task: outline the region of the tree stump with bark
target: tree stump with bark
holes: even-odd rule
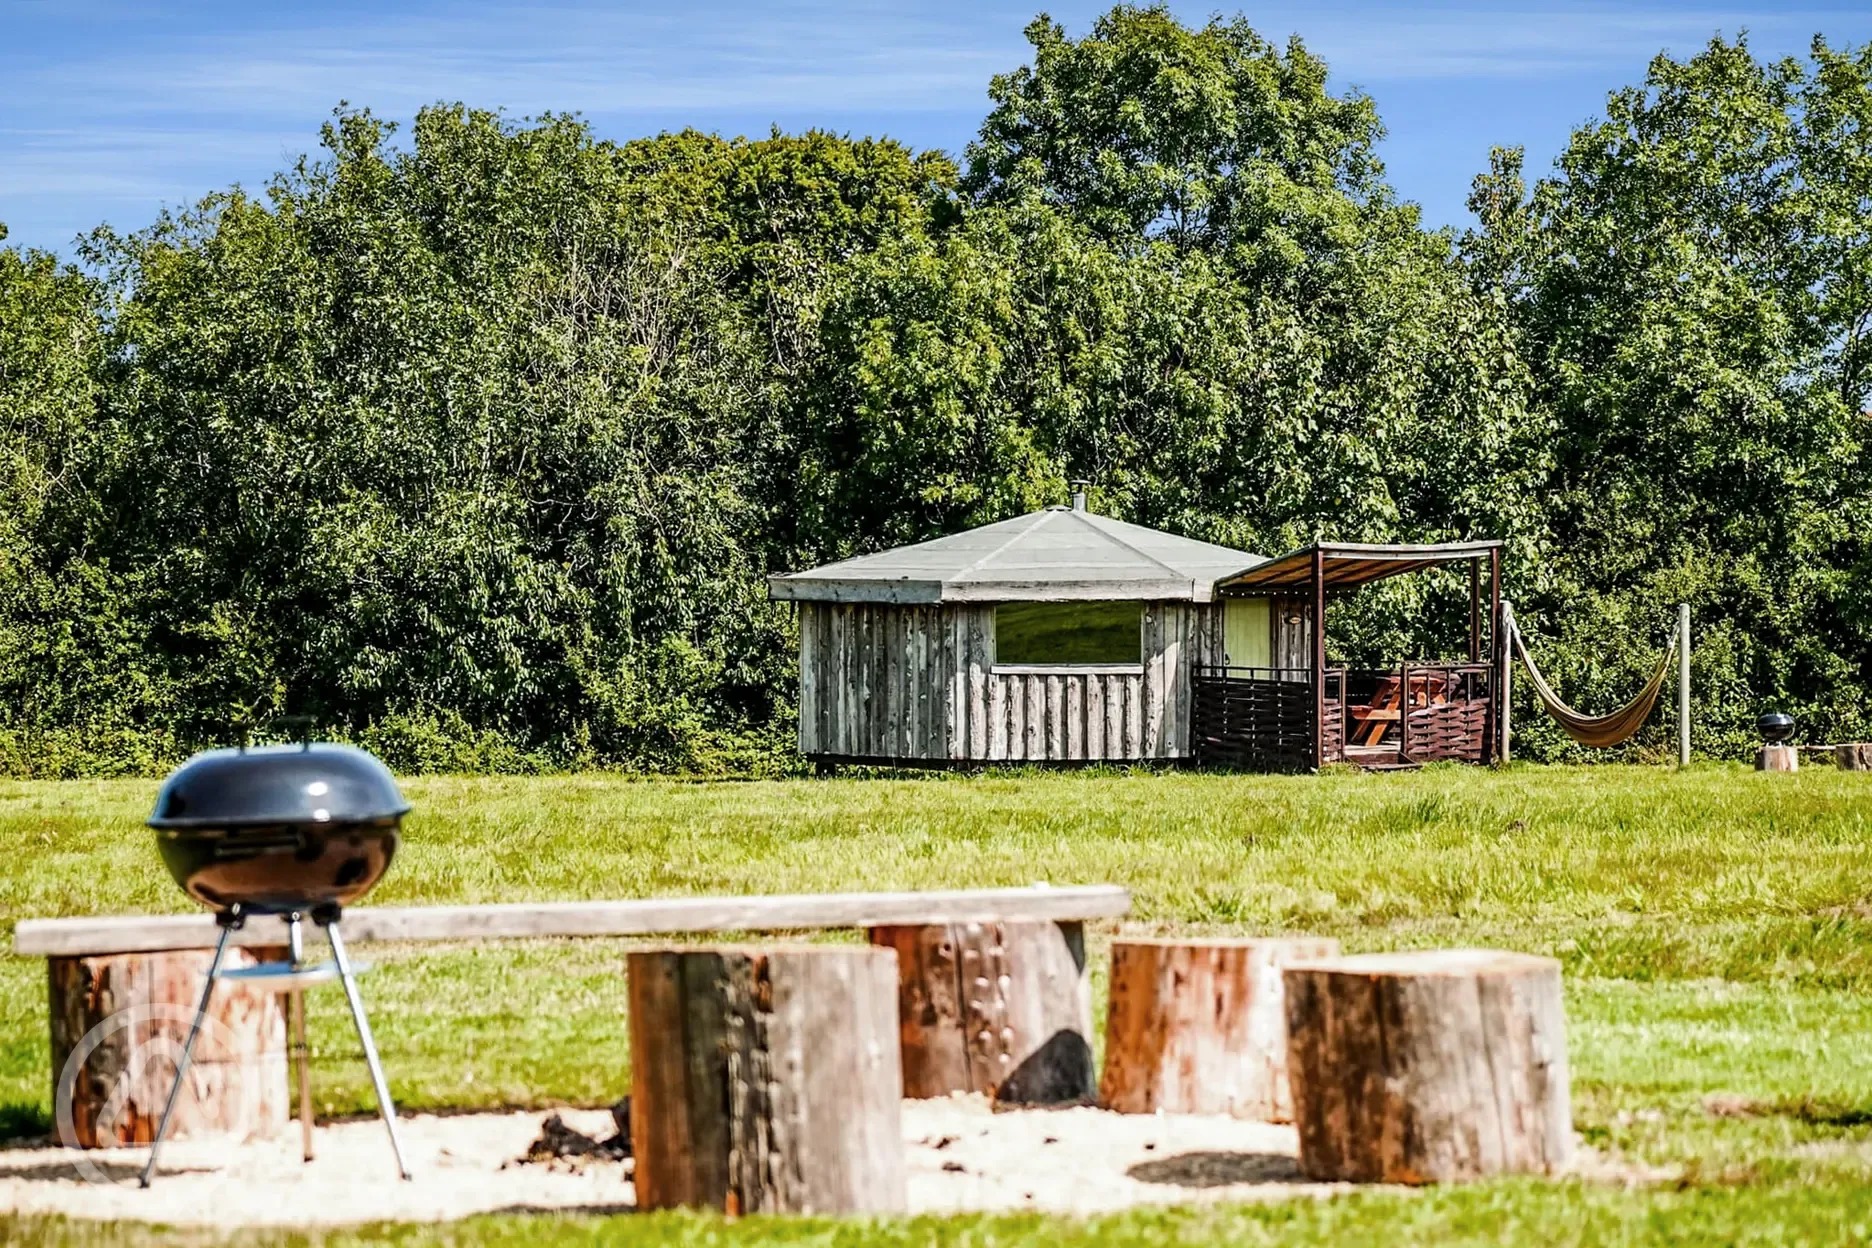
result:
[[[1515,1172],[1550,1174],[1569,1164],[1573,1146],[1559,963],[1551,959],[1482,949],[1351,956],[1288,968],[1284,973],[1290,1042],[1289,1064],[1302,1170],[1315,1180],[1420,1184]]]
[[[55,1130],[67,1144],[85,1148],[145,1144],[152,1141],[212,958],[210,949],[50,957],[48,964]],[[218,981],[171,1124],[171,1137],[221,1135],[244,1139],[269,1137],[283,1130],[290,1117],[284,1015],[279,995],[238,981]],[[223,963],[227,969],[255,964],[267,950],[232,948]],[[69,1129],[59,1122],[69,1105]]]
[[[1788,745],[1763,745],[1758,752],[1756,762],[1756,770],[1761,771],[1786,772],[1796,772],[1799,768],[1798,748]]]
[[[1838,766],[1843,770],[1872,772],[1872,743],[1850,743],[1835,746],[1835,759]]]
[[[940,1097],[957,1092],[980,1092],[1006,1104],[1087,1103],[1094,1095],[1089,981],[1082,923],[1039,920],[875,927],[870,932],[871,944],[895,950],[899,977],[898,1016],[905,1097],[920,1099]]]
[[[628,955],[629,1030],[632,1068],[630,1124],[638,1208],[705,1207],[736,1215],[760,1212],[837,1213],[902,1211],[906,1200],[904,1146],[901,1134],[901,1074],[896,1033],[897,972],[891,951],[864,947],[690,948],[634,952]]]
[[[1340,943],[1333,939],[1295,938],[1287,939],[1121,939],[1113,943],[1103,1072],[1100,1087],[1100,1103],[1115,1112],[1224,1114],[1271,1122],[1291,1122],[1286,1007],[1282,971],[1289,964],[1339,955]]]

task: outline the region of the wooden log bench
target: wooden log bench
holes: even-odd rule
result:
[[[997,1023],[991,1062],[980,1069],[1035,1071],[1036,1099],[1072,1099],[1090,1093],[1089,1014],[1082,923],[1127,914],[1131,897],[1121,886],[1033,887],[919,892],[806,894],[404,907],[359,907],[345,912],[346,942],[660,936],[677,934],[869,929],[878,944],[903,949],[908,933],[957,933],[981,958],[1001,949],[986,1007]],[[192,1002],[219,931],[211,913],[164,916],[115,916],[21,920],[14,930],[14,953],[47,958],[52,1021],[54,1095],[68,1060],[93,1026],[136,1006],[149,1016],[128,1039],[179,1049]],[[182,1098],[177,1132],[267,1134],[287,1122],[285,1034],[276,1002],[229,983],[217,991],[217,1014],[236,1051],[225,1066],[208,1066]],[[161,1104],[157,1095],[122,1088],[123,1044],[98,1044],[68,1092],[75,1144],[102,1147],[145,1139]],[[905,1068],[918,1070],[911,1096],[999,1088],[966,1065],[932,1068],[919,1026],[903,1026],[903,1018],[918,1017],[945,973],[950,992],[978,987],[912,958],[899,959],[899,1029]],[[241,962],[286,943],[284,921],[259,917],[232,934]],[[1049,1054],[1084,1050],[1078,1079],[1037,1077],[1056,1068],[1031,1057],[1050,1042]],[[166,1089],[168,1063],[154,1061],[145,1080]]]

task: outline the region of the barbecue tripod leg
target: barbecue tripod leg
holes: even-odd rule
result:
[[[412,1177],[404,1159],[395,1112],[367,1016],[355,983],[337,923],[335,919],[326,924],[328,936],[364,1053],[400,1175],[406,1181]]]
[[[303,990],[295,988],[289,995],[288,1004],[292,1030],[291,1051],[297,1077],[303,1160],[310,1163],[314,1158],[314,1120],[312,1104],[305,1000]],[[288,916],[290,964],[296,972],[304,965],[301,916],[295,913]]]
[[[178,1062],[175,1076],[151,1144],[150,1153],[138,1185],[144,1189],[150,1186],[157,1167],[161,1146],[189,1069],[192,1053],[210,1003],[215,983],[234,928],[232,924],[223,924],[218,939],[201,996]]]

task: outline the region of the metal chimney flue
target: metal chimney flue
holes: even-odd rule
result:
[[[1087,512],[1087,490],[1091,482],[1086,479],[1075,479],[1070,482],[1072,489],[1071,502],[1072,510],[1079,512]]]

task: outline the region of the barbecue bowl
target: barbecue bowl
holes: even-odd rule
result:
[[[397,849],[401,819],[410,808],[387,769],[372,755],[347,745],[309,744],[216,750],[196,755],[165,779],[150,820],[164,863],[177,883],[193,898],[218,911],[238,905],[249,911],[301,912],[325,905],[346,905],[367,893],[384,875]]]
[[[1783,743],[1793,736],[1796,726],[1796,720],[1790,715],[1783,713],[1768,713],[1759,717],[1757,726],[1764,739],[1771,744]]]

